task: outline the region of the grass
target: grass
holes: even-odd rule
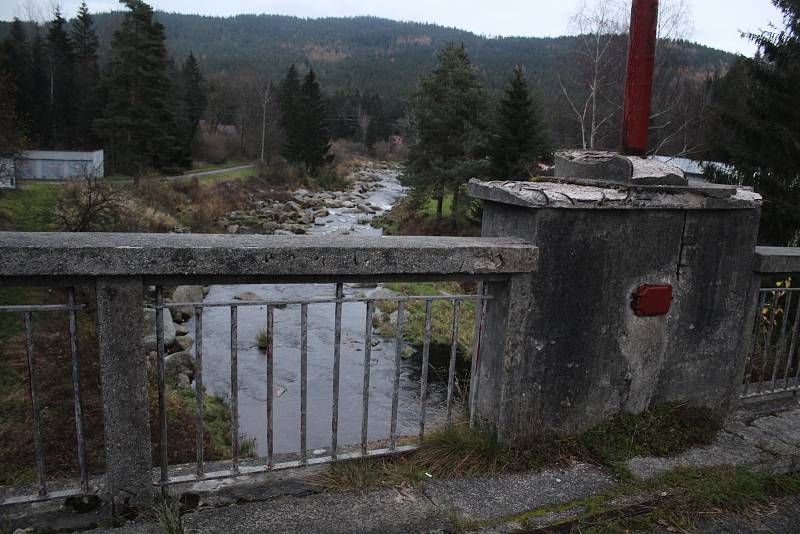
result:
[[[184,534],[185,528],[182,519],[180,502],[175,501],[162,500],[158,505],[154,507],[154,512],[164,534]]]
[[[637,456],[672,456],[693,447],[709,444],[719,428],[719,420],[711,411],[678,404],[666,404],[638,415],[622,414],[581,434],[570,436],[540,435],[517,440],[510,446],[502,446],[487,429],[470,430],[464,423],[430,433],[416,452],[401,457],[351,461],[332,465],[316,479],[317,484],[330,491],[367,491],[378,487],[418,485],[426,479],[494,475],[570,464],[576,460],[599,464],[620,475],[619,463]],[[447,510],[453,532],[465,532],[512,522],[522,524],[524,530],[537,528],[540,519],[551,514],[569,512],[569,518],[549,527],[559,532],[600,534],[661,531],[688,532],[710,520],[751,514],[764,510],[774,498],[800,495],[800,474],[775,476],[741,467],[722,466],[710,468],[680,468],[644,481],[635,480],[624,473],[618,486],[607,492],[569,503],[535,509],[522,514],[478,522],[463,516],[456,510]]]
[[[748,517],[768,508],[773,499],[800,495],[800,474],[775,475],[754,471],[745,467],[721,466],[710,468],[679,468],[645,481],[625,485],[605,494],[569,504],[572,509],[585,507],[586,511],[577,517],[552,526],[562,532],[593,534],[620,534],[632,532],[650,532],[654,530],[672,532],[690,532],[711,521],[723,519],[736,519],[738,523],[745,522]],[[516,519],[527,526],[533,517],[544,515],[549,511],[543,508]],[[637,502],[628,506],[614,505],[627,500]]]
[[[51,215],[54,211],[57,197],[61,186],[57,184],[42,182],[29,182],[21,180],[18,189],[0,191],[0,230],[7,231],[51,231],[56,230],[57,226]]]
[[[431,344],[447,348],[451,345],[453,310],[452,302],[446,301],[433,301],[431,318]],[[388,283],[384,287],[402,296],[464,294],[472,291],[456,282],[423,283]],[[416,346],[423,346],[425,331],[425,303],[421,301],[406,302],[404,320],[404,336],[409,343]],[[458,344],[459,352],[466,360],[470,359],[473,348],[475,320],[475,301],[462,301],[460,314]],[[380,301],[376,302],[379,310],[388,315],[394,313],[398,306],[396,301]],[[392,338],[396,333],[396,326],[386,323],[378,327],[377,334]]]
[[[371,226],[382,229],[386,235],[403,235],[460,236],[481,236],[481,222],[468,215],[470,208],[454,217],[452,215],[452,194],[447,195],[444,200],[444,216],[440,219],[436,217],[436,200],[431,197],[421,195],[417,193],[413,193],[399,200],[390,211],[370,219]],[[465,196],[463,202],[471,202]]]
[[[338,490],[355,489],[361,490],[371,487],[423,480],[418,474],[431,478],[447,479],[477,476],[489,476],[567,466],[576,461],[593,463],[609,469],[625,482],[631,480],[624,463],[637,456],[673,456],[694,447],[709,445],[721,426],[719,418],[710,410],[672,403],[658,406],[641,414],[622,414],[583,433],[572,435],[558,435],[554,433],[535,433],[512,440],[509,445],[499,444],[494,433],[487,428],[470,429],[467,424],[460,423],[429,433],[422,442],[418,450],[396,461],[403,463],[401,467],[390,472],[392,460],[373,460],[347,463],[331,466],[320,483],[325,488]]]

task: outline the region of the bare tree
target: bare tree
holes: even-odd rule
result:
[[[583,0],[571,21],[571,30],[578,35],[576,46],[559,73],[559,85],[566,104],[566,116],[576,127],[572,137],[583,149],[610,148],[617,146],[620,130],[630,11],[630,2],[625,0]],[[651,120],[651,154],[666,149],[688,154],[697,149],[698,136],[693,135],[708,103],[707,91],[703,89],[704,79],[690,79],[685,73],[685,48],[675,45],[675,41],[688,38],[692,34],[691,11],[688,0],[662,0],[660,4],[658,34]]]
[[[623,52],[624,34],[627,28],[624,23],[626,2],[622,0],[607,0],[591,1],[583,0],[571,20],[572,31],[578,34],[576,45],[570,56],[569,61],[565,62],[558,76],[560,89],[567,102],[570,116],[577,126],[580,145],[585,149],[592,149],[602,142],[612,129],[621,110],[621,93],[624,61],[620,61]]]
[[[85,165],[82,171],[80,180],[71,181],[63,185],[57,199],[54,216],[59,225],[63,230],[71,232],[80,232],[107,229],[118,219],[121,206],[122,198],[118,190],[114,188],[112,184],[100,177],[101,174],[98,169]]]

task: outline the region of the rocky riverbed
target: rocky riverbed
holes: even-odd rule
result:
[[[245,208],[233,211],[217,222],[218,227],[231,234],[295,235],[309,233],[309,229],[315,226],[324,226],[328,217],[333,213],[341,214],[345,213],[371,215],[381,212],[386,207],[370,202],[370,194],[382,187],[380,175],[387,172],[397,172],[396,168],[388,165],[375,163],[362,165],[353,171],[348,180],[352,185],[348,191],[313,191],[306,189],[300,189],[280,195],[284,197],[262,200],[251,198]],[[263,196],[276,196],[272,190]]]

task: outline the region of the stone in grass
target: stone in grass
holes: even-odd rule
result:
[[[250,291],[246,291],[235,296],[234,299],[249,302],[261,301],[264,300],[261,296],[255,293]]]
[[[169,382],[177,385],[181,387],[185,386],[190,387],[191,381],[194,377],[195,369],[194,359],[191,353],[187,351],[182,351],[166,356],[164,360],[166,378]]]
[[[194,341],[192,337],[187,335],[182,336],[176,336],[176,343],[180,346],[183,351],[188,351],[193,345]]]

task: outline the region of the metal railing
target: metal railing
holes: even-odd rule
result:
[[[800,362],[798,358],[798,330],[800,330],[800,288],[774,287],[776,288],[763,288],[759,290],[752,337],[753,343],[746,362],[741,398],[749,398],[796,390],[800,390]]]
[[[452,421],[455,410],[458,329],[465,301],[476,301],[475,343],[467,405],[473,418],[477,412],[493,410],[502,395],[497,384],[476,396],[480,348],[495,359],[503,356],[514,303],[511,287],[524,287],[538,262],[538,249],[521,240],[498,238],[370,237],[358,236],[314,237],[124,234],[14,233],[0,232],[0,287],[85,288],[91,292],[97,339],[98,405],[102,405],[102,426],[103,455],[88,450],[89,458],[102,457],[105,466],[91,480],[87,465],[86,430],[82,407],[76,313],[85,308],[75,302],[75,290],[68,290],[67,304],[0,307],[1,312],[22,314],[25,330],[32,413],[37,485],[0,487],[0,506],[96,493],[115,510],[152,506],[154,494],[182,481],[216,478],[410,450],[434,420],[427,415],[431,322],[444,300],[452,303],[454,318],[447,381],[447,422]],[[293,453],[275,452],[274,402],[270,390],[265,401],[266,457],[259,459],[239,458],[239,359],[238,327],[240,309],[265,306],[268,336],[265,379],[269,387],[275,379],[275,310],[287,306],[299,308],[301,384],[298,450]],[[38,312],[68,313],[79,479],[62,480],[46,473],[47,442],[42,443],[42,427],[37,357],[43,347],[34,346],[33,319]],[[342,351],[342,307],[354,302],[366,307],[363,339],[373,339],[371,317],[378,301],[395,300],[397,308],[393,369],[389,357],[381,360],[381,378],[391,378],[391,411],[388,436],[375,441],[375,419],[370,421],[369,387],[371,342],[365,344],[361,397],[362,405],[360,443],[357,436],[358,419],[346,420],[348,444],[343,445],[339,418],[340,366],[345,359],[348,373],[357,372],[359,361]],[[190,308],[196,311],[194,349],[196,443],[195,465],[169,466],[164,318],[170,308]],[[203,446],[207,441],[203,424],[204,363],[210,362],[203,345],[203,321],[211,316],[209,308],[229,308],[231,324],[229,399],[231,431],[230,457],[219,463]],[[310,450],[321,434],[310,434],[309,397],[321,398],[309,389],[309,351],[320,357],[319,349],[309,345],[309,310],[321,304],[335,304],[331,394],[330,449]],[[336,284],[333,298],[287,301],[167,302],[160,287],[181,285],[292,284]],[[398,422],[400,367],[404,325],[411,301],[426,303],[418,421],[411,425],[413,437]],[[350,297],[343,294],[344,283],[427,282],[432,281],[470,281],[478,283],[479,295],[440,295],[424,297]],[[149,286],[159,287],[154,301],[158,420],[149,418],[149,387],[146,321],[143,296]],[[152,428],[161,430],[159,466],[153,466]],[[344,395],[348,405],[359,396],[350,379]],[[388,382],[383,382],[381,409],[388,409]],[[347,334],[359,337],[358,331],[348,314]],[[415,418],[403,403],[402,421]],[[492,329],[481,329],[483,320],[492,320]],[[444,384],[436,389],[437,400],[444,396]],[[437,323],[439,334],[447,328]],[[295,438],[279,436],[285,442]]]
[[[163,495],[167,495],[169,486],[173,484],[251,474],[343,460],[380,456],[413,451],[424,437],[425,433],[433,306],[435,302],[452,302],[452,318],[446,401],[446,425],[452,424],[453,419],[460,320],[463,302],[475,301],[475,331],[469,382],[469,404],[470,424],[474,424],[474,406],[478,385],[476,369],[480,352],[480,341],[486,303],[491,297],[484,293],[481,283],[475,295],[385,296],[377,298],[344,296],[344,283],[336,283],[335,298],[304,300],[273,300],[198,302],[165,302],[162,287],[156,287],[156,330],[160,444],[159,484]],[[192,474],[171,474],[168,462],[168,438],[164,335],[164,309],[193,309],[195,320],[195,365],[196,467]],[[230,308],[230,377],[229,406],[231,422],[231,456],[228,468],[207,471],[204,457],[203,314],[204,308]],[[266,413],[265,433],[267,449],[266,456],[252,459],[243,466],[240,457],[238,362],[238,309],[245,307],[266,307]],[[288,307],[298,308],[300,327],[300,432],[298,448],[291,460],[275,462],[274,445],[273,390],[275,355],[274,309]],[[332,360],[330,447],[324,456],[310,456],[308,449],[308,306],[334,303],[334,342]],[[393,302],[398,306],[394,339],[395,347],[388,446],[372,447],[368,438],[370,367],[373,336],[373,316],[377,301]],[[342,306],[349,303],[361,303],[366,309],[363,334],[364,344],[360,442],[356,451],[351,447],[343,449],[339,441],[339,406],[342,329]],[[425,312],[420,383],[420,401],[417,436],[401,436],[398,430],[401,354],[404,344],[404,328],[406,305],[410,302],[425,302]],[[397,444],[402,437],[405,444]]]
[[[80,376],[81,370],[81,361],[78,348],[77,325],[77,313],[86,307],[76,303],[75,288],[67,288],[67,304],[0,306],[0,313],[11,313],[21,315],[23,321],[28,380],[28,393],[31,411],[37,494],[35,498],[24,497],[18,498],[13,497],[5,499],[1,504],[13,504],[30,500],[39,500],[65,497],[89,492],[89,475],[87,463]],[[33,314],[39,312],[66,312],[68,319],[68,341],[71,363],[74,412],[76,431],[76,453],[79,467],[80,487],[53,492],[49,490],[45,466],[45,456],[42,439],[41,416],[37,359],[37,353],[34,340]]]

